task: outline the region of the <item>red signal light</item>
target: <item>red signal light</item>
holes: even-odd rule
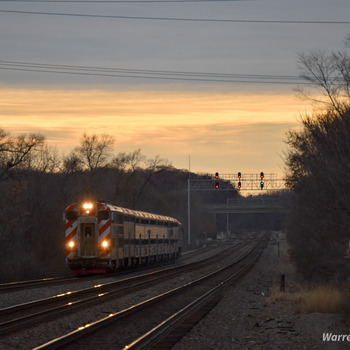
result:
[[[241,189],[241,182],[239,180],[238,184],[238,188]]]
[[[219,173],[217,171],[215,174],[215,178],[218,179],[219,177]]]
[[[264,177],[264,173],[262,172],[260,174],[262,180]]]
[[[219,189],[219,182],[216,182],[215,187],[217,189]]]
[[[238,178],[241,179],[241,172],[238,172]]]

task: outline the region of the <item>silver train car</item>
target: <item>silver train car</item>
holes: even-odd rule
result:
[[[64,213],[65,229],[66,264],[75,274],[105,273],[123,268],[136,266],[148,263],[175,259],[181,256],[181,252],[183,240],[183,231],[181,223],[175,218],[124,208],[101,202],[90,201],[81,203],[74,203],[67,207]]]

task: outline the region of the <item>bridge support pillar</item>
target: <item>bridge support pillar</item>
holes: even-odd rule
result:
[[[230,238],[230,232],[229,217],[229,213],[227,213],[226,216],[226,230],[227,238]]]
[[[214,225],[216,231],[215,234],[217,231],[217,222],[216,217],[217,219],[217,213],[213,212],[212,215],[213,215],[213,219]]]

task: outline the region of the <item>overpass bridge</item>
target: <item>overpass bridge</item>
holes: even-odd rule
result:
[[[235,220],[230,219],[230,214],[264,214],[269,215],[278,214],[278,218],[283,218],[288,211],[288,208],[293,200],[294,199],[284,196],[259,196],[253,197],[243,197],[228,199],[227,203],[211,204],[206,207],[208,213],[212,214],[214,219],[215,225],[217,225],[217,215],[226,215],[226,229],[225,231],[220,234],[228,238],[235,230]]]
[[[285,198],[270,196],[259,196],[255,197],[244,197],[228,199],[226,203],[217,204],[213,204],[207,205],[207,212],[214,214],[229,214],[250,213],[254,214],[269,213],[283,213],[287,211],[287,204]]]

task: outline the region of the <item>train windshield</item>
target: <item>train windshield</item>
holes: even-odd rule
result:
[[[108,211],[104,210],[103,211],[99,211],[98,214],[98,220],[108,220],[110,217],[110,215]]]
[[[75,211],[70,211],[66,212],[66,219],[69,221],[74,221],[78,219],[78,213]]]

